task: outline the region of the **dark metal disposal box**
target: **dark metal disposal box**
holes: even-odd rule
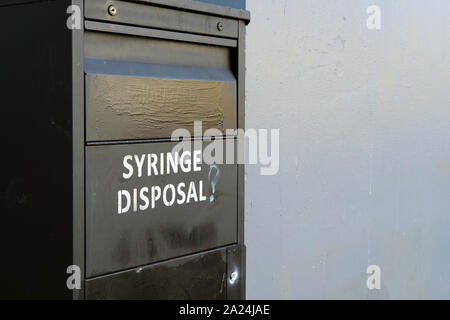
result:
[[[186,170],[169,166],[168,154],[178,142],[170,139],[173,131],[182,128],[192,136],[187,140],[203,149],[213,139],[236,140],[236,136],[225,134],[228,129],[244,129],[245,101],[245,27],[251,17],[240,0],[226,1],[157,0],[119,1],[111,0],[29,1],[8,1],[0,5],[0,22],[4,31],[2,61],[3,113],[2,117],[4,170],[1,182],[2,298],[131,299],[245,299],[244,198],[244,166],[238,163],[210,165],[203,163]],[[79,266],[81,288],[69,290],[67,280]],[[202,121],[202,131],[194,130],[194,121]],[[224,135],[211,135],[209,129],[218,129]],[[78,28],[75,21],[78,7],[80,14]]]

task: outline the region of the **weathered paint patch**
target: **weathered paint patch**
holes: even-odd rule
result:
[[[153,78],[95,74],[86,76],[87,106],[87,141],[133,139],[162,138],[170,138],[174,130],[184,128],[194,134],[193,129],[194,121],[201,121],[204,131],[213,128],[223,131],[236,126],[236,82]]]

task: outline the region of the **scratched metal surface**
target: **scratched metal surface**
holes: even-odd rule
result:
[[[110,275],[93,279],[86,281],[86,298],[90,300],[113,300],[120,299],[136,300],[155,299],[160,300],[187,299],[204,300],[226,299],[227,295],[227,249],[219,250],[184,258],[180,258],[175,260],[142,268],[132,269],[125,272]]]
[[[142,175],[139,179],[135,164],[134,175],[126,180],[122,174],[128,172],[123,165],[123,157],[127,155],[144,155],[150,153],[155,154],[159,157],[161,153],[171,152],[176,142],[86,147],[86,270],[87,278],[143,265],[232,244],[237,242],[237,165],[217,165],[218,170],[205,164],[201,165],[201,172],[181,172],[161,175],[161,172],[147,176],[147,166],[143,166]],[[164,206],[162,198],[155,203],[155,208],[149,208],[142,211],[138,207],[145,204],[139,197],[141,188],[146,187],[150,189],[146,196],[151,197],[151,186],[158,186],[162,189],[169,184],[173,184],[177,190],[180,182],[186,183],[185,192],[187,194],[191,180],[195,183],[197,200],[200,200],[200,181],[202,181],[202,193],[207,198],[203,201],[193,201],[179,205],[175,201],[172,206]],[[118,191],[123,190],[130,192],[133,199],[133,188],[138,188],[136,211],[134,213],[132,204],[128,212],[119,214],[118,207]],[[123,197],[122,208],[126,208],[126,201]],[[171,201],[172,195],[170,191],[167,198]],[[182,199],[177,194],[176,199]]]
[[[450,37],[448,17],[450,2],[446,0],[427,1],[417,0],[378,1],[356,0],[341,1],[327,0],[247,0],[247,7],[252,13],[252,21],[248,27],[247,56],[247,128],[281,128],[281,169],[277,176],[261,177],[257,166],[247,166],[246,195],[247,298],[354,298],[365,299],[388,298],[450,298],[450,214],[450,99],[448,87],[450,80]],[[370,32],[366,27],[366,7],[377,3],[382,9],[382,30]],[[366,267],[372,264],[381,266],[382,290],[369,292],[366,286]]]

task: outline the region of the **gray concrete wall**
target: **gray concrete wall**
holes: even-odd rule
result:
[[[252,21],[248,28],[247,53],[247,128],[280,128],[280,173],[270,177],[260,176],[258,166],[248,166],[246,181],[246,242],[248,249],[247,294],[249,299],[310,298],[324,299],[333,298],[450,298],[450,35],[449,24],[450,0],[397,0],[247,0],[247,8],[252,14]],[[366,286],[366,268],[374,263],[382,269],[382,290],[369,291]],[[366,26],[366,7],[375,3],[381,7],[381,30],[368,30]]]

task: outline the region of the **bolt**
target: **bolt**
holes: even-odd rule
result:
[[[115,16],[117,13],[117,9],[114,5],[110,5],[108,8],[108,12],[111,16]]]
[[[217,27],[217,28],[219,31],[223,31],[224,27],[224,24],[222,22],[218,22]]]
[[[233,273],[231,273],[229,281],[230,281],[230,284],[234,284],[237,280],[238,278],[238,274],[235,270]]]

